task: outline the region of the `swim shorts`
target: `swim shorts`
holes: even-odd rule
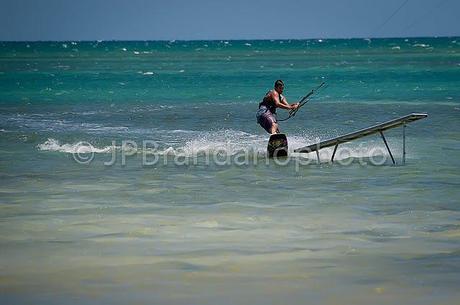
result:
[[[261,106],[257,112],[256,114],[257,122],[269,133],[271,133],[271,129],[273,125],[277,122],[275,115],[271,112],[269,111],[267,107],[263,106]]]

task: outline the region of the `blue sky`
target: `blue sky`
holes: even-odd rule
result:
[[[275,0],[235,0],[231,1],[209,0],[168,0],[164,1],[152,0],[40,0],[0,0],[0,40],[158,40],[235,39],[279,39],[377,37],[450,36],[460,36],[460,0],[455,0]]]

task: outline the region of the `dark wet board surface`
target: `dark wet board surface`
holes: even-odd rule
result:
[[[275,157],[280,157],[287,156],[288,152],[288,143],[287,138],[285,134],[272,134],[268,142],[267,151],[268,155],[270,158]]]

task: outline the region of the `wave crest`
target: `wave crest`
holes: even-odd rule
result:
[[[44,151],[54,151],[68,153],[107,153],[112,151],[113,147],[109,146],[101,148],[94,147],[94,146],[87,142],[81,141],[76,143],[70,144],[60,144],[58,140],[52,138],[48,138],[44,143],[36,145],[38,149]]]

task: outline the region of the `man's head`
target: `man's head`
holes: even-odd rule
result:
[[[280,94],[283,92],[284,88],[284,82],[281,80],[277,80],[274,85],[275,90]]]

